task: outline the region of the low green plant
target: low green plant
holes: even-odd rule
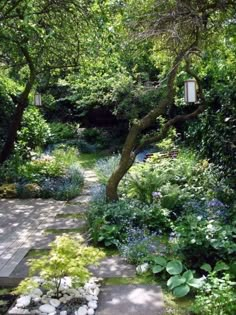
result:
[[[18,170],[19,178],[29,182],[34,182],[38,183],[39,182],[44,178],[53,177],[57,177],[61,176],[65,174],[65,167],[62,163],[58,163],[53,157],[42,157],[42,158],[35,160],[30,161],[20,166]]]
[[[223,277],[217,277],[215,273],[211,273],[207,278],[207,280],[203,286],[198,292],[195,298],[195,301],[191,309],[194,314],[203,315],[232,315],[236,313],[236,292],[235,287],[236,283],[231,281],[229,274],[224,274]]]
[[[51,288],[55,293],[56,297],[58,297],[61,283],[63,277],[67,276],[71,277],[74,284],[82,284],[89,278],[90,274],[87,267],[90,264],[94,264],[100,259],[104,257],[104,253],[96,248],[86,246],[83,242],[82,238],[78,238],[74,239],[66,235],[62,235],[57,237],[55,241],[51,245],[51,249],[48,255],[40,258],[31,260],[30,265],[30,274],[35,276],[35,273],[39,273],[40,277],[44,280],[44,284],[47,288]],[[18,293],[25,293],[29,279],[23,281],[18,289]]]
[[[193,199],[203,200],[218,199],[227,204],[231,204],[234,199],[234,194],[228,183],[228,181],[224,176],[222,170],[206,160],[199,160],[196,155],[190,151],[182,149],[175,159],[169,158],[160,158],[161,154],[156,154],[146,162],[135,164],[130,170],[128,174],[122,183],[121,188],[122,192],[131,198],[135,198],[148,203],[153,202],[153,192],[161,192],[162,198],[161,197],[162,206],[180,214],[182,210],[182,205],[187,201]]]
[[[219,214],[217,218],[202,217],[202,215],[190,213],[191,214],[186,213],[176,221],[174,230],[177,234],[177,251],[183,258],[186,264],[190,267],[198,268],[205,262],[212,264],[216,263],[217,260],[223,259],[228,261],[232,260],[236,253],[235,234],[235,221],[233,221],[229,224],[222,221]]]
[[[92,239],[97,243],[98,242],[117,244],[118,241],[124,242],[128,235],[128,230],[134,228],[144,228],[160,234],[162,232],[169,229],[170,226],[169,213],[166,209],[162,209],[159,205],[154,203],[150,205],[145,204],[137,200],[127,199],[122,199],[116,202],[107,203],[102,201],[91,204],[87,216],[89,226]]]
[[[174,296],[180,298],[186,296],[190,291],[191,287],[198,289],[203,285],[202,279],[194,278],[194,273],[190,270],[184,271],[184,268],[182,262],[178,260],[168,260],[162,256],[158,256],[153,258],[152,263],[152,272],[155,274],[162,272],[166,272],[167,274],[171,275],[167,282],[167,286]]]
[[[68,123],[56,122],[52,122],[48,125],[50,126],[51,134],[51,135],[48,141],[50,143],[61,143],[65,141],[65,140],[69,140],[73,139],[77,137],[77,131],[79,126],[76,124]]]
[[[54,158],[56,163],[65,167],[71,166],[70,165],[78,162],[79,153],[77,148],[72,146],[60,145],[61,146],[52,151],[52,155]]]
[[[78,196],[82,188],[83,184],[83,175],[79,164],[75,163],[70,166],[65,170],[65,174],[62,176],[55,178],[46,178],[42,180],[41,185],[41,196],[44,198],[54,198],[58,200],[70,200],[75,197]]]

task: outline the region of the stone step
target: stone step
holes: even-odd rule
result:
[[[135,266],[127,263],[122,257],[118,256],[112,256],[114,257],[109,257],[104,259],[99,262],[99,265],[95,266],[89,266],[89,270],[97,277],[107,278],[122,277],[127,277],[131,278],[136,276],[136,271]]]
[[[160,287],[153,285],[110,285],[103,287],[99,296],[99,305],[95,315],[160,315],[164,315],[165,311],[162,291]]]
[[[92,196],[90,195],[81,195],[71,200],[71,203],[77,204],[75,203],[82,204],[87,204],[92,200]]]
[[[75,204],[67,203],[60,211],[58,214],[58,215],[65,214],[81,214],[85,213],[87,209],[86,206],[78,204]]]
[[[9,277],[10,275],[16,267],[25,256],[28,253],[29,249],[30,248],[18,248],[11,257],[6,261],[4,266],[0,269],[0,277]]]
[[[63,229],[61,230],[68,229],[74,229],[83,227],[86,223],[83,219],[65,218],[53,218],[55,219],[51,222],[47,222],[41,225],[41,227],[47,230],[48,229]]]

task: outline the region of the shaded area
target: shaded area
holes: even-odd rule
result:
[[[89,269],[96,277],[108,278],[115,277],[134,277],[136,273],[135,266],[126,263],[124,259],[118,256],[112,256],[114,257],[109,257],[102,260],[99,264],[99,266],[90,266]]]

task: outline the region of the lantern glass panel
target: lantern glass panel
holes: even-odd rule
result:
[[[41,95],[37,93],[36,95],[35,93],[35,97],[34,101],[36,106],[41,106],[42,105],[41,96]]]
[[[185,101],[188,103],[195,103],[197,101],[196,88],[196,81],[194,80],[188,80],[186,81],[185,82]]]

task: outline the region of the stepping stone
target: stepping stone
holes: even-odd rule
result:
[[[25,256],[28,253],[29,249],[30,248],[18,248],[14,253],[8,260],[6,259],[5,265],[1,268],[0,273],[0,277],[8,277],[12,272],[15,268]],[[4,262],[4,258],[3,256],[3,260]]]
[[[61,214],[81,214],[85,213],[87,209],[86,210],[86,206],[82,205],[76,204],[67,203],[61,210],[58,214],[60,215]]]
[[[91,195],[81,195],[71,200],[72,203],[78,203],[80,204],[85,203],[89,203],[91,201],[92,197]]]
[[[89,266],[89,270],[97,277],[107,278],[122,277],[133,277],[136,275],[136,271],[135,266],[129,264],[122,258],[118,256],[113,256],[115,257],[111,257],[103,259],[98,266]]]
[[[41,225],[42,228],[47,229],[73,229],[80,228],[86,224],[86,222],[85,221],[81,219],[67,218],[57,218],[50,222],[46,223]]]
[[[102,288],[101,292],[99,296],[99,304],[96,315],[156,315],[164,315],[165,311],[164,306],[163,295],[160,287],[152,285],[110,285]]]

